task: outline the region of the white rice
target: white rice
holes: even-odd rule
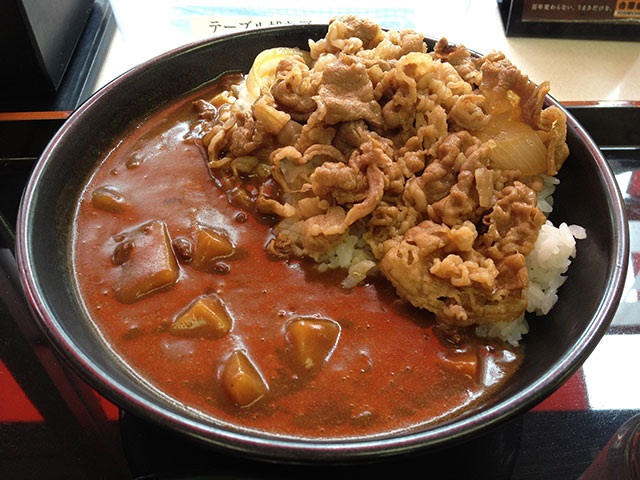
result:
[[[556,187],[560,182],[560,180],[554,177],[544,175],[544,185],[542,189],[538,195],[538,201],[537,206],[546,216],[552,211],[553,207],[553,198],[552,196],[554,192]]]
[[[529,273],[528,305],[527,312],[534,312],[538,315],[546,315],[557,301],[557,291],[567,278],[563,274],[567,272],[572,259],[576,254],[576,239],[586,239],[586,232],[584,228],[576,225],[568,226],[565,222],[556,227],[549,221],[541,228],[534,250],[527,258],[527,265]]]
[[[342,282],[343,288],[352,288],[364,280],[367,276],[377,273],[377,265],[372,254],[366,245],[365,240],[356,235],[349,234],[339,244],[320,259],[317,268],[321,272],[331,269],[342,268],[348,270],[348,275]]]
[[[503,321],[482,325],[476,327],[476,335],[483,337],[493,337],[498,338],[516,347],[522,338],[529,330],[529,326],[523,314],[514,321]]]

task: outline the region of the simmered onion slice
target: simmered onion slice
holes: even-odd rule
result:
[[[282,59],[289,56],[299,56],[306,64],[311,64],[311,58],[309,53],[297,48],[281,47],[263,50],[255,59],[253,64],[246,79],[247,98],[251,103],[259,97],[263,88],[269,88],[274,79],[277,66]]]
[[[497,123],[492,128],[487,130],[487,137],[492,139],[495,143],[490,158],[494,167],[501,169],[519,169],[523,175],[533,175],[545,172],[547,149],[534,129],[530,126],[522,122],[511,120]],[[495,136],[488,132],[496,131]]]

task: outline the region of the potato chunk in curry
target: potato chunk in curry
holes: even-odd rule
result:
[[[337,343],[340,332],[340,328],[339,324],[332,320],[315,318],[308,318],[300,317],[288,323],[286,330],[286,338],[293,348],[295,358],[298,364],[304,369],[309,370],[316,368],[324,364],[330,356]]]
[[[93,206],[98,209],[110,213],[116,214],[125,211],[128,207],[128,203],[120,191],[114,187],[106,185],[97,188],[93,191],[91,199]]]
[[[178,316],[169,328],[169,332],[174,335],[178,336],[199,338],[201,337],[214,338],[218,338],[223,336],[230,331],[232,324],[232,319],[222,302],[216,296],[205,296],[197,299],[183,312]]]
[[[151,221],[135,229],[117,236],[121,240],[114,252],[114,257],[118,252],[127,251],[126,258],[121,259],[120,274],[114,285],[114,293],[118,301],[128,304],[133,303],[163,288],[173,284],[179,277],[179,268],[171,244],[166,224],[161,221]]]
[[[268,393],[268,387],[257,368],[243,352],[239,351],[235,351],[225,362],[222,372],[222,383],[225,389],[231,398],[238,406],[245,407],[254,403]]]
[[[218,271],[217,264],[220,259],[231,256],[235,250],[233,245],[229,240],[219,233],[207,227],[202,227],[198,229],[195,238],[195,247],[191,264],[192,267],[202,271],[213,272]]]

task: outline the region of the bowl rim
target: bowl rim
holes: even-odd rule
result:
[[[55,147],[94,105],[102,101],[116,85],[126,81],[138,72],[152,68],[157,62],[185,54],[194,49],[226,42],[242,36],[257,36],[275,34],[283,31],[298,30],[300,35],[328,28],[326,24],[280,26],[231,34],[197,41],[173,49],[132,68],[102,87],[72,113],[51,140],[41,155],[24,190],[18,217],[16,232],[16,256],[23,288],[40,327],[58,352],[90,385],[119,406],[147,420],[157,423],[214,447],[219,447],[230,453],[243,454],[256,458],[305,463],[318,461],[349,462],[408,453],[429,447],[451,445],[486,431],[506,419],[527,410],[549,395],[577,370],[592,351],[608,327],[622,295],[629,254],[629,234],[623,200],[613,173],[599,149],[586,131],[559,102],[547,95],[545,104],[558,106],[567,116],[567,123],[585,143],[603,177],[609,196],[609,206],[618,235],[612,240],[615,263],[599,305],[586,330],[582,332],[571,350],[565,353],[544,375],[521,391],[496,405],[473,414],[422,430],[392,433],[389,437],[380,436],[350,439],[310,439],[273,435],[252,431],[232,430],[199,422],[194,418],[172,412],[123,387],[107,372],[97,365],[67,333],[60,322],[55,318],[37,281],[29,242],[34,200],[48,160],[55,152]],[[425,36],[425,40],[433,42],[433,38]]]

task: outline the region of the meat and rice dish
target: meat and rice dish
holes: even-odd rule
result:
[[[440,40],[429,53],[421,35],[412,31],[384,31],[370,21],[348,16],[333,20],[324,39],[310,42],[309,52],[286,47],[264,50],[247,75],[231,74],[156,111],[115,144],[88,181],[76,214],[72,255],[77,286],[98,329],[116,353],[150,385],[194,411],[226,423],[270,432],[313,437],[342,437],[374,434],[439,422],[484,401],[516,371],[524,353],[518,342],[527,329],[524,310],[546,313],[552,306],[583,229],[548,223],[556,174],[568,156],[565,115],[556,107],[542,108],[549,83],[534,84],[499,52],[475,59],[465,48]]]
[[[240,98],[218,116],[210,114],[216,108],[202,99],[198,104],[203,119],[202,130],[211,169],[222,180],[237,179],[242,183],[247,174],[268,167],[255,199],[256,211],[280,218],[267,251],[276,257],[311,257],[323,268],[348,267],[345,286],[353,286],[370,274],[383,274],[412,305],[432,311],[441,323],[454,327],[512,321],[523,313],[527,304],[528,275],[525,258],[532,250],[546,216],[537,206],[537,195],[544,188],[544,175],[555,175],[568,155],[565,115],[557,107],[541,108],[550,84],[535,85],[499,52],[475,60],[464,47],[452,47],[443,38],[429,54],[420,34],[409,31],[384,33],[378,25],[352,17],[334,20],[325,39],[311,45],[310,53],[277,50],[263,53],[279,59],[272,75],[260,84],[259,72],[248,78],[249,88],[237,90]]]

